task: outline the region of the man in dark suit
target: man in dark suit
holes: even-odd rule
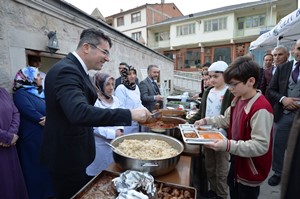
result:
[[[123,62],[122,61],[119,65],[119,68],[118,69],[120,74],[120,78],[119,76],[115,81],[115,90],[118,86],[118,85],[122,84],[121,77],[122,73],[121,75],[121,71],[126,67],[130,67],[129,66],[127,63]],[[137,77],[135,81],[137,85],[139,82],[138,78]]]
[[[94,160],[95,154],[95,143],[92,128],[93,126],[131,125],[131,120],[140,121],[144,121],[150,116],[150,112],[145,108],[129,110],[123,109],[101,109],[93,106],[97,98],[97,94],[88,74],[88,70],[100,70],[105,62],[109,61],[109,50],[112,44],[110,38],[104,34],[101,30],[91,28],[83,31],[80,37],[80,41],[76,50],[54,65],[47,74],[45,83],[46,113],[47,117],[42,145],[41,160],[49,169],[55,190],[57,199],[64,198],[70,198],[83,186],[87,183],[89,179],[86,174],[86,167]]]
[[[263,94],[265,95],[266,92],[269,86],[272,75],[273,65],[273,55],[271,54],[265,54],[263,58],[264,64],[264,70],[262,80],[260,87],[259,87]]]
[[[286,63],[277,67],[276,71],[274,75],[271,80],[268,94],[268,98],[272,101],[273,105],[274,115],[274,133],[273,153],[272,170],[274,171],[274,175],[268,180],[268,184],[272,186],[276,186],[280,183],[282,170],[283,166],[284,157],[290,130],[295,116],[295,112],[300,109],[300,79],[299,75],[300,59],[300,40],[298,40],[294,48],[294,52],[295,60]]]
[[[148,77],[144,79],[144,80],[140,82],[139,87],[141,95],[141,99],[142,103],[149,111],[153,111],[157,107],[155,106],[158,102],[159,104],[159,108],[162,108],[163,104],[163,99],[164,99],[160,92],[159,88],[157,84],[157,78],[158,80],[160,70],[159,70],[158,66],[154,65],[149,65],[147,69]]]

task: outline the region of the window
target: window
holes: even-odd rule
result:
[[[139,40],[141,36],[141,32],[136,32],[131,34],[131,38],[137,41]]]
[[[124,24],[124,17],[118,17],[117,20],[117,24],[118,28],[119,26],[123,26]]]
[[[187,35],[191,34],[195,34],[195,23],[190,23],[192,24],[187,24],[179,26],[177,26],[177,36]]]
[[[261,14],[261,15],[250,16],[245,18],[245,28],[254,28],[262,26],[266,25],[265,24],[265,15]],[[240,19],[242,18],[238,18],[238,22]]]
[[[131,14],[131,23],[133,23],[141,21],[141,14],[142,13],[139,12]]]
[[[243,30],[244,28],[244,17],[240,17],[242,18],[238,18],[238,30]]]
[[[208,32],[213,31],[223,30],[227,28],[227,18],[225,17],[226,18],[222,18],[210,20],[206,20],[204,23],[204,32]]]
[[[170,40],[170,32],[162,32],[158,33],[155,33],[155,40],[156,42]]]
[[[185,63],[184,67],[187,68],[193,67],[195,66],[199,67],[201,62],[200,59],[200,52],[197,50],[188,50],[185,54],[185,58],[184,65]]]
[[[164,52],[164,55],[169,58],[173,60],[174,58],[173,57],[173,53],[171,52]]]

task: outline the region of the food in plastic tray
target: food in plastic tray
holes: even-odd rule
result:
[[[189,144],[203,144],[215,142],[215,140],[220,139],[226,139],[226,138],[222,133],[217,130],[219,129],[213,129],[212,126],[208,127],[207,128],[206,126],[207,130],[197,130],[195,126],[193,125],[188,124],[184,124],[179,126],[183,139],[183,141]]]

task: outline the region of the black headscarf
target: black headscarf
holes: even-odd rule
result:
[[[121,75],[121,81],[123,85],[124,83],[124,86],[130,90],[135,90],[136,88],[136,82],[130,83],[128,79],[128,75],[130,71],[134,71],[136,75],[137,73],[136,69],[132,66],[126,66],[123,70],[122,68]]]

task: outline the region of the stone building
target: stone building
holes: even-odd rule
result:
[[[111,37],[113,44],[111,51],[110,62],[105,64],[102,70],[111,74],[116,77],[119,76],[118,71],[118,63],[125,62],[136,67],[138,72],[138,78],[143,80],[146,76],[146,69],[149,64],[157,64],[161,69],[160,82],[165,82],[172,93],[173,88],[172,84],[173,80],[173,61],[157,52],[121,33],[105,23],[64,1],[58,0],[8,0],[0,4],[0,43],[1,47],[0,52],[0,86],[6,88],[11,92],[13,78],[18,70],[28,64],[28,57],[32,55],[39,56],[42,64],[41,71],[47,73],[53,64],[68,54],[76,49],[79,40],[79,36],[83,29],[93,27],[102,29],[105,33]],[[58,47],[57,52],[51,52],[47,46],[49,41],[48,34],[56,32]]]

